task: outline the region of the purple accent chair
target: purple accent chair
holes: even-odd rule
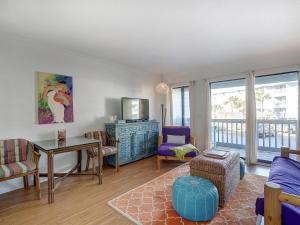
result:
[[[261,196],[256,199],[256,214],[259,215],[264,216],[264,225],[274,224],[278,224],[289,225],[299,224],[300,218],[300,163],[294,160],[289,158],[289,154],[296,154],[300,155],[300,150],[290,150],[289,148],[281,147],[281,157],[275,157],[272,163],[268,180],[264,187],[264,192]]]
[[[160,169],[160,161],[163,160],[179,160],[176,156],[175,152],[169,149],[172,147],[179,146],[181,145],[179,144],[167,143],[167,135],[172,135],[185,136],[185,144],[189,144],[190,143],[194,145],[195,145],[195,139],[190,133],[190,129],[189,127],[177,126],[167,126],[162,129],[162,137],[161,134],[158,138],[157,162],[157,168]],[[185,155],[184,161],[188,161],[197,155],[196,152],[190,152]]]

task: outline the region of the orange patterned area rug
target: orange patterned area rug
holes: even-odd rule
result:
[[[220,208],[213,220],[208,222],[193,222],[186,220],[178,215],[172,206],[172,184],[178,176],[190,175],[189,164],[184,164],[158,177],[109,201],[108,204],[113,208],[136,224],[151,225],[162,225],[181,224],[185,225],[194,224],[198,225],[202,224],[223,225],[235,224],[240,225],[256,224],[255,205],[256,198],[263,192],[263,186],[267,179],[266,177],[250,174],[246,174],[245,176],[234,193],[230,198],[223,209]]]

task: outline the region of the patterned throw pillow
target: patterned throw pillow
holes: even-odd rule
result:
[[[5,140],[0,140],[0,165],[8,164],[13,163],[25,161],[27,160],[27,154],[29,149],[29,145],[27,140],[23,139],[9,139]]]
[[[185,144],[185,136],[175,135],[167,135],[167,143],[178,144]]]

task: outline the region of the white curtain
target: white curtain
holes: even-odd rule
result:
[[[190,121],[191,135],[195,136],[196,142],[196,146],[201,149],[203,148],[203,144],[200,127],[201,119],[200,107],[201,103],[200,98],[201,94],[200,92],[201,88],[200,83],[199,81],[190,81],[189,84],[189,93],[190,113]]]
[[[172,104],[172,88],[169,88],[168,92],[166,96],[165,109],[166,107],[166,118],[165,125],[173,125],[173,121]]]
[[[198,121],[197,114],[197,104],[198,104],[196,100],[197,98],[196,81],[190,81],[189,84],[189,97],[190,115],[190,123],[191,135],[195,137],[196,139],[196,145],[200,144],[199,143],[199,139],[197,140],[198,131],[197,130],[197,119]]]
[[[211,94],[210,85],[209,81],[205,79],[204,82],[204,89],[203,87],[204,93],[204,102],[205,100],[203,107],[205,111],[205,131],[205,149],[209,150],[211,147]]]
[[[199,81],[191,81],[189,84],[190,108],[190,123],[191,133],[196,139],[196,144],[199,149],[204,150],[210,148],[210,114],[211,116],[210,107],[210,93],[209,82],[205,80]]]
[[[255,87],[255,76],[254,72],[250,72],[246,79],[247,83],[246,88],[246,162],[248,165],[257,163],[257,144],[256,123],[256,108]]]

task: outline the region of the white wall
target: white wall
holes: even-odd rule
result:
[[[154,86],[159,81],[159,77],[147,74],[129,67],[94,58],[33,41],[12,35],[0,33],[0,139],[21,137],[33,141],[54,138],[56,133],[57,129],[63,127],[67,129],[67,136],[76,136],[81,135],[86,131],[103,128],[107,115],[116,115],[120,116],[121,112],[120,98],[123,96],[146,98],[150,99],[150,119],[159,119],[159,105],[160,97],[155,95]],[[74,122],[68,124],[46,125],[40,125],[36,124],[36,90],[35,82],[36,80],[35,71],[48,72],[69,75],[73,76],[74,96]],[[76,160],[75,154],[69,152],[69,154],[56,156],[55,161],[55,168],[58,172],[72,167]],[[0,182],[0,193],[12,190],[23,186],[19,181]],[[45,155],[42,152],[42,158],[40,164],[41,170],[44,171],[47,167]]]

